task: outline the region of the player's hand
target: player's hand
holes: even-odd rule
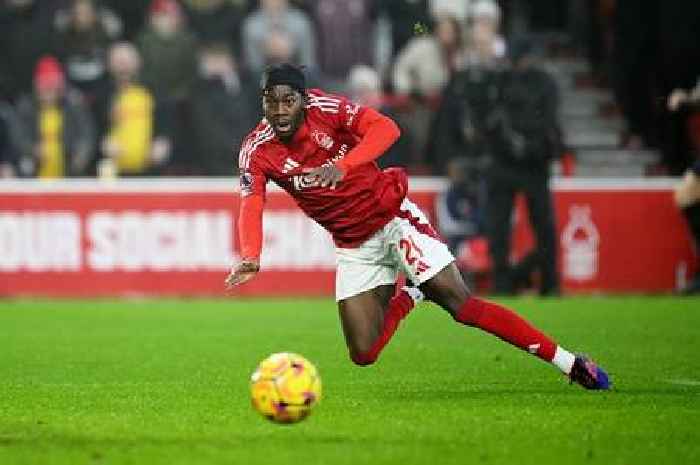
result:
[[[330,189],[335,189],[336,185],[342,180],[345,174],[338,166],[334,164],[314,168],[305,168],[303,171],[308,179],[314,183],[311,185],[323,187],[330,186]]]
[[[251,279],[259,272],[260,268],[259,260],[249,259],[245,259],[233,266],[231,271],[225,281],[226,289],[229,290],[238,285],[245,283]]]

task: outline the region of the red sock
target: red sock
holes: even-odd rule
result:
[[[401,290],[396,296],[391,299],[388,310],[385,316],[383,324],[382,332],[372,346],[369,351],[362,353],[351,353],[351,357],[354,362],[359,365],[369,365],[375,362],[378,357],[380,352],[389,341],[397,329],[400,322],[414,308],[414,301],[405,290]]]
[[[500,305],[471,296],[463,305],[455,319],[461,323],[479,328],[492,334],[522,349],[531,353],[548,362],[552,361],[556,350],[557,344],[547,336],[542,333],[521,317],[512,311]]]

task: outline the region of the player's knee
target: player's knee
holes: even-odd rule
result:
[[[354,363],[359,366],[367,366],[371,365],[376,362],[379,354],[372,351],[361,352],[357,351],[350,351],[350,357],[353,362]]]

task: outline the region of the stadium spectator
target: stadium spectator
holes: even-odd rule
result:
[[[235,156],[240,149],[240,141],[254,127],[260,116],[257,87],[240,70],[227,46],[223,44],[211,44],[202,48],[199,55],[199,77],[195,84],[192,101],[192,119],[195,160],[196,166],[194,171],[200,174],[218,176],[229,176],[233,169],[237,174],[237,160]]]
[[[345,81],[351,67],[356,64],[363,64],[367,65],[373,63],[373,44],[374,20],[371,0],[317,0],[313,10],[318,32],[319,54],[320,68],[324,75],[338,81]]]
[[[486,197],[485,184],[477,160],[460,157],[450,160],[447,165],[447,173],[448,187],[435,198],[436,219],[438,230],[456,259],[456,264],[463,277],[472,289],[486,288],[491,269],[491,261],[489,255],[485,224]]]
[[[467,52],[463,65],[484,65],[504,58],[506,54],[506,44],[504,39],[500,33],[501,19],[501,8],[492,0],[479,0],[471,6],[468,33],[466,41]]]
[[[501,89],[500,105],[491,116],[498,121],[497,129],[490,135],[492,147],[490,165],[487,171],[488,197],[488,223],[490,246],[494,267],[494,291],[500,294],[512,294],[535,268],[541,273],[539,291],[542,296],[559,293],[559,282],[556,265],[557,245],[554,222],[554,213],[549,185],[551,160],[563,153],[558,126],[558,90],[552,76],[537,68],[531,43],[527,39],[513,43],[512,55],[513,69],[505,75]],[[516,193],[522,193],[527,201],[530,223],[536,235],[536,248],[532,255],[522,263],[511,268],[510,257],[511,218]]]
[[[290,6],[288,0],[260,0],[258,9],[245,18],[243,25],[243,42],[245,63],[248,71],[258,76],[267,65],[268,49],[268,34],[281,33],[289,38],[288,45],[291,49],[290,53],[296,63],[313,70],[318,69],[315,32],[310,18],[304,11]]]
[[[464,158],[456,158],[448,161],[447,170],[448,188],[436,198],[436,217],[439,230],[453,254],[457,255],[461,244],[467,239],[485,234],[485,196],[483,180],[481,179],[479,167],[474,161]]]
[[[164,164],[170,156],[171,146],[169,137],[160,134],[156,118],[156,109],[154,99],[149,90],[137,81],[141,65],[141,58],[136,48],[128,42],[116,43],[110,50],[109,59],[109,66],[112,79],[110,87],[104,93],[101,100],[102,117],[101,124],[104,129],[101,145],[103,159],[98,168],[98,174],[106,176],[117,175],[135,175],[152,174],[155,168]]]
[[[356,65],[350,71],[346,86],[347,92],[351,100],[361,105],[375,109],[390,117],[396,118],[396,113],[389,101],[383,93],[381,79],[378,72],[374,69],[365,65]],[[413,145],[411,136],[397,123],[402,131],[400,138],[384,154],[377,162],[383,168],[394,166],[405,166],[411,162],[410,157]]]
[[[393,87],[397,98],[407,106],[407,110],[399,115],[399,122],[406,128],[414,142],[413,163],[423,163],[429,130],[442,90],[457,67],[462,50],[461,29],[456,19],[448,16],[437,19],[431,33],[417,36],[410,40],[396,58],[393,71]]]
[[[245,2],[241,1],[235,2],[228,0],[184,0],[183,5],[193,32],[202,43],[224,43],[237,57],[242,53],[241,40],[241,30],[243,19],[246,13]]]
[[[21,94],[32,93],[32,77],[35,64],[40,57],[51,50],[51,27],[52,17],[47,10],[45,3],[34,0],[7,0],[0,5],[0,77],[5,79],[11,96],[13,100]]]
[[[657,147],[662,151],[664,167],[671,174],[680,175],[688,168],[690,160],[686,157],[689,147],[683,117],[665,112],[666,108],[661,104],[674,88],[687,88],[692,86],[700,71],[700,49],[697,45],[700,20],[700,2],[677,2],[617,0],[614,25],[614,86],[616,98],[628,126],[620,142],[626,148]]]
[[[616,0],[614,20],[613,81],[616,98],[627,124],[627,129],[621,142],[624,148],[637,149],[647,146],[657,147],[659,137],[655,121],[653,77],[656,73],[657,55],[658,45],[655,41],[658,11],[656,10],[654,1],[640,2],[632,0]]]
[[[151,91],[158,102],[164,104],[180,102],[188,98],[196,76],[196,58],[197,42],[195,36],[185,27],[183,14],[176,0],[154,0],[151,4],[149,15],[149,25],[138,38],[137,43],[142,59],[143,66],[141,72],[142,82]]]
[[[428,0],[377,0],[377,9],[378,13],[388,18],[391,29],[391,44],[392,56],[398,54],[415,35],[417,26],[419,28],[427,26],[431,21]]]
[[[116,13],[123,23],[123,38],[129,41],[133,41],[142,29],[147,19],[147,12],[153,0],[102,0],[103,3]]]
[[[444,16],[451,16],[455,18],[463,29],[466,27],[468,21],[473,0],[464,0],[460,1],[448,0],[430,0],[430,13],[433,18],[438,18]]]
[[[0,179],[14,177],[16,173],[16,163],[14,147],[13,147],[11,135],[13,120],[14,117],[12,107],[0,98]]]
[[[465,157],[475,159],[487,159],[491,151],[490,134],[494,131],[495,119],[491,117],[493,109],[497,107],[503,71],[503,62],[497,58],[491,36],[484,34],[477,37],[480,41],[472,42],[468,55],[468,65],[454,74],[444,91],[430,131],[428,147],[426,151],[431,156],[431,164],[436,172],[442,174],[446,173],[448,161],[455,158]]]
[[[450,78],[452,72],[457,68],[462,50],[461,30],[455,18],[450,16],[445,16],[437,19],[431,33],[417,36],[410,40],[397,56],[393,71],[393,87],[396,94],[408,97],[417,96],[430,100],[437,98]]]
[[[109,9],[97,6],[93,0],[73,0],[71,7],[57,11],[54,22],[56,34],[55,43],[57,56],[64,66],[68,81],[82,92],[90,105],[94,99],[94,94],[99,86],[107,77],[107,51],[112,42],[120,37],[122,30],[121,20]]]
[[[93,156],[95,145],[95,134],[94,123],[90,113],[85,106],[82,95],[78,91],[67,86],[64,73],[59,62],[53,56],[44,56],[37,63],[34,76],[34,93],[21,98],[17,106],[17,125],[14,133],[15,143],[19,153],[19,168],[22,175],[35,176],[45,178],[84,175]]]
[[[682,212],[687,222],[694,243],[697,257],[700,247],[700,158],[686,173],[681,183],[678,184],[674,193],[674,199],[677,206]],[[696,272],[695,276],[688,285],[680,291],[685,294],[700,294],[700,272]]]
[[[691,168],[687,170],[682,180],[675,189],[674,197],[677,207],[683,212],[690,230],[696,249],[696,255],[700,249],[700,130],[691,126],[692,129],[698,130],[698,134],[693,134],[693,139],[695,143],[695,160]],[[690,92],[683,89],[674,89],[669,98],[667,103],[669,111],[674,112],[691,107],[697,106],[700,102],[700,79],[695,87]],[[700,271],[681,292],[687,294],[700,294]],[[696,113],[693,118],[700,118],[700,113]]]

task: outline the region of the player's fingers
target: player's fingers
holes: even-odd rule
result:
[[[236,284],[236,285],[240,285],[248,281],[254,277],[256,273],[254,272],[247,272],[241,274]]]
[[[225,285],[226,289],[230,289],[236,285],[236,283],[237,279],[235,275],[230,275],[226,278],[225,283]]]

